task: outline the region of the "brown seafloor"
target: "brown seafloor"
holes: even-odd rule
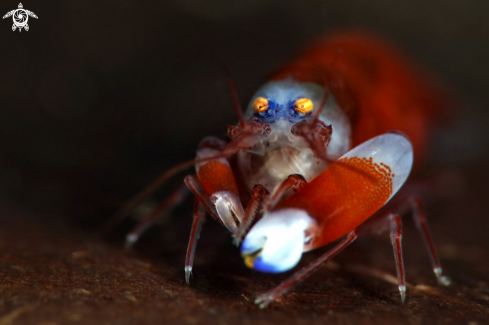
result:
[[[470,224],[460,221],[465,209],[463,200],[451,200],[450,204],[430,206],[429,213],[436,221],[431,224],[446,272],[454,280],[451,287],[437,286],[423,245],[410,220],[405,221],[404,248],[408,287],[406,303],[402,304],[397,290],[393,258],[388,236],[361,238],[332,261],[263,311],[252,303],[255,295],[277,284],[286,275],[266,275],[246,269],[225,230],[212,221],[207,223],[198,249],[191,284],[187,285],[184,280],[183,263],[186,246],[186,236],[190,222],[190,216],[172,217],[172,222],[154,228],[141,241],[133,252],[124,250],[121,244],[113,244],[89,235],[61,222],[41,223],[35,216],[3,203],[0,206],[2,225],[0,232],[0,325],[33,324],[39,325],[76,324],[312,324],[486,324],[489,316],[488,250],[478,247],[453,244],[449,234],[455,228],[470,242],[471,234],[477,236]],[[474,195],[471,203],[482,208],[481,197]],[[311,260],[316,253],[306,254],[303,264]]]

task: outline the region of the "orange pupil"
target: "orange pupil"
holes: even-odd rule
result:
[[[308,98],[300,98],[294,103],[294,107],[297,112],[304,114],[308,113],[312,111],[314,106],[312,101]]]
[[[268,108],[268,101],[266,98],[262,97],[259,97],[255,99],[253,103],[253,108],[255,112],[261,113],[265,112]]]

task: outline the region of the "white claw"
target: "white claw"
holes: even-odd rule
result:
[[[221,220],[224,225],[230,232],[235,233],[238,229],[239,222],[242,220],[244,213],[241,203],[237,195],[231,192],[227,191],[218,191],[211,195],[210,199],[215,206],[217,212]],[[238,220],[237,222],[234,217],[234,215]]]
[[[344,158],[359,157],[372,158],[374,163],[382,163],[391,167],[391,173],[394,175],[392,179],[392,193],[390,199],[399,190],[406,180],[410,173],[413,163],[413,150],[412,145],[408,139],[401,135],[392,133],[388,133],[373,138],[354,148],[343,156],[341,157]]]
[[[274,273],[280,273],[291,269],[298,263],[303,253],[305,240],[305,231],[318,229],[316,221],[304,210],[292,208],[286,208],[270,212],[257,222],[245,237],[240,249],[243,257],[252,255],[259,251],[261,252],[253,259],[252,265],[247,265],[261,272]]]

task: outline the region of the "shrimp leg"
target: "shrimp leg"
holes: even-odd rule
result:
[[[406,292],[405,275],[403,258],[402,249],[402,221],[399,215],[395,214],[389,214],[390,228],[390,232],[391,242],[393,247],[398,281],[398,285],[401,297],[401,301],[404,302],[405,300]]]
[[[424,242],[431,260],[433,271],[440,285],[448,286],[451,282],[449,278],[443,274],[441,265],[432,235],[429,229],[424,209],[420,198],[416,195],[409,195],[401,197],[395,201],[389,204],[382,210],[389,209],[395,211],[401,215],[411,212],[412,217],[417,228]]]
[[[432,236],[429,230],[420,198],[414,195],[400,198],[380,211],[365,223],[360,226],[359,230],[361,234],[368,233],[379,233],[387,230],[387,227],[390,227],[390,235],[395,257],[399,289],[402,302],[404,302],[406,289],[405,280],[405,274],[402,256],[402,248],[401,244],[402,234],[402,220],[398,214],[383,212],[387,209],[397,211],[402,215],[412,210],[412,216],[417,227],[426,245],[432,264],[434,273],[437,278],[439,284],[446,286],[450,285],[451,281],[449,277],[443,275],[442,270]]]
[[[451,281],[449,277],[443,275],[442,269],[432,236],[427,223],[425,214],[420,198],[414,195],[409,197],[407,201],[410,205],[413,213],[412,214],[413,219],[423,239],[428,250],[433,268],[434,273],[440,285],[447,286],[451,284]]]
[[[238,245],[242,240],[260,208],[265,201],[266,203],[266,210],[272,209],[279,201],[287,191],[291,189],[295,192],[304,187],[307,183],[303,176],[298,174],[292,174],[284,181],[280,185],[274,193],[272,197],[268,197],[268,191],[261,185],[256,185],[252,193],[252,197],[245,212],[245,216],[242,221],[237,231],[234,235],[234,243]]]
[[[198,239],[199,239],[203,224],[205,220],[205,211],[204,206],[197,197],[194,204],[193,221],[187,251],[185,265],[185,276],[187,284],[189,284],[190,277],[193,265],[193,262],[196,248]]]
[[[254,219],[266,200],[269,195],[268,190],[262,185],[259,184],[254,187],[252,191],[251,198],[245,211],[244,216],[237,230],[233,236],[234,240],[233,239],[234,244],[238,246],[242,240]]]
[[[257,297],[254,304],[258,304],[260,308],[264,308],[267,306],[277,298],[282,295],[286,292],[293,286],[300,282],[311,274],[315,271],[322,265],[333,257],[340,252],[357,238],[358,234],[356,229],[347,234],[346,237],[342,241],[333,248],[305,267],[294,274],[275,288]]]
[[[150,227],[157,222],[158,219],[170,211],[175,207],[183,202],[183,200],[188,196],[188,190],[182,183],[172,194],[157,207],[143,220],[134,227],[127,235],[125,241],[127,247],[133,247],[134,243],[138,241],[141,235]]]

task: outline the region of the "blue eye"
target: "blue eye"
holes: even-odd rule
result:
[[[282,112],[282,108],[275,102],[271,100],[267,99],[267,109],[263,111],[258,113],[256,109],[255,112],[254,116],[263,121],[268,123],[272,123],[279,119],[283,113]],[[261,98],[260,96],[257,100]]]
[[[310,111],[306,113],[301,113],[301,111],[296,109],[296,105],[297,101],[302,99],[300,97],[298,100],[294,100],[287,103],[287,115],[288,120],[292,123],[296,123],[301,121],[310,115]]]

